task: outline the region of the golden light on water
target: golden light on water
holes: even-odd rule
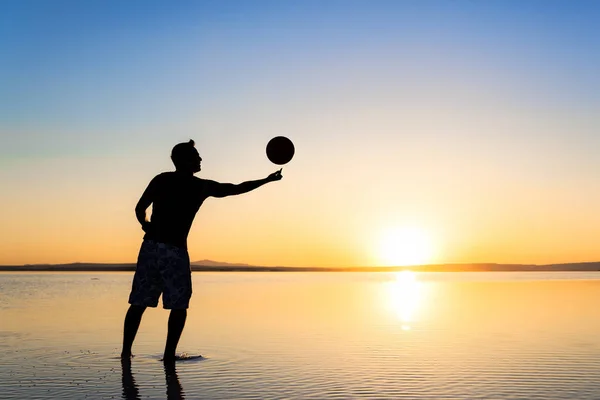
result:
[[[415,319],[423,303],[425,291],[423,283],[418,281],[417,276],[413,271],[403,271],[394,274],[396,279],[386,284],[388,306],[394,311],[401,322],[403,330],[411,330],[411,324]]]
[[[422,265],[431,261],[433,253],[433,247],[431,238],[424,230],[413,227],[403,227],[390,230],[384,233],[380,241],[380,257],[383,264],[390,266],[407,266]]]

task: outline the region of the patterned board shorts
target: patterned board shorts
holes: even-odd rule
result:
[[[168,309],[188,309],[192,291],[191,273],[189,256],[187,250],[171,245],[150,240],[144,240],[141,246],[132,285],[132,289],[129,298],[129,304],[148,307],[157,307],[159,298],[162,292],[163,308]]]

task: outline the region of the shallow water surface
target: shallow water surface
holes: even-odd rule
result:
[[[167,371],[159,361],[164,346],[168,311],[150,308],[145,314],[133,349],[136,356],[129,365],[122,366],[118,357],[132,273],[0,273],[0,399],[247,399],[348,399],[352,398],[429,399],[600,399],[600,273],[263,273],[194,273],[194,294],[179,349],[191,355],[202,354],[204,358],[181,362]]]

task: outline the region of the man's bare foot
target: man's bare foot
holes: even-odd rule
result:
[[[160,361],[164,362],[166,364],[174,363],[176,361],[181,359],[183,358],[174,354],[172,355],[164,355],[162,359]]]

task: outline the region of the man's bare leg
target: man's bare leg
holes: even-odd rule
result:
[[[163,362],[170,362],[175,361],[176,357],[176,348],[183,330],[185,323],[187,315],[187,309],[174,309],[171,310],[168,322],[168,332],[165,349],[163,357]]]
[[[131,358],[131,349],[136,335],[144,312],[147,307],[141,306],[131,305],[127,312],[125,319],[124,325],[123,346],[121,356],[121,358],[127,359]]]

